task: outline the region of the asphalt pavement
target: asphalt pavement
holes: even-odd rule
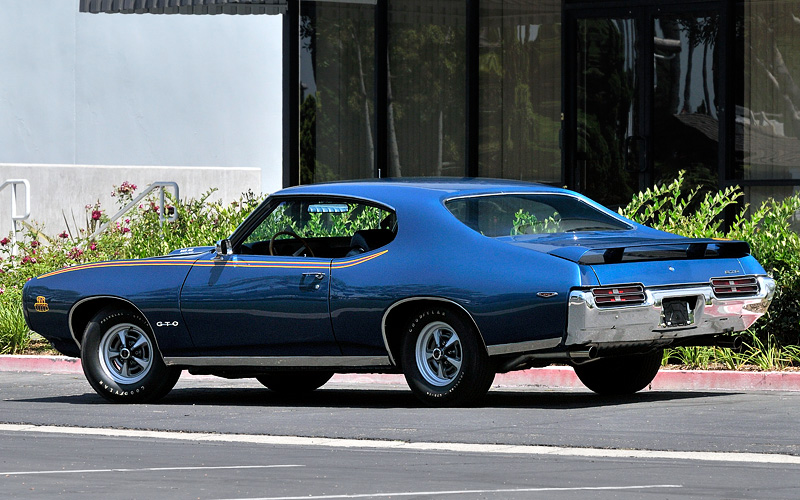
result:
[[[0,489],[4,496],[32,498],[255,498],[558,498],[799,498],[800,446],[797,419],[800,409],[800,393],[776,391],[654,390],[623,398],[602,398],[584,389],[527,387],[494,387],[479,407],[447,409],[421,408],[404,385],[333,382],[308,396],[291,398],[272,393],[251,380],[224,380],[211,377],[185,377],[159,404],[133,405],[110,404],[95,394],[80,373],[0,372]]]

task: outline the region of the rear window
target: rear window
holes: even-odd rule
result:
[[[579,231],[606,231],[627,230],[631,227],[618,219],[601,211],[576,197],[556,194],[510,194],[508,195],[492,195],[452,199],[445,202],[447,209],[460,221],[477,232],[489,237],[511,236],[515,235],[561,233]]]

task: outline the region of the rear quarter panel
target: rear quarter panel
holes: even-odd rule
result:
[[[398,233],[395,241],[364,257],[375,256],[369,261],[346,267],[335,259],[332,266],[331,297],[331,312],[335,335],[345,355],[370,355],[386,353],[380,333],[382,317],[388,308],[401,300],[417,297],[434,297],[452,300],[467,310],[476,322],[487,345],[496,345],[562,337],[566,324],[567,299],[570,289],[581,284],[580,268],[576,263],[485,237],[459,222],[438,202],[407,213],[398,210]],[[537,292],[556,292],[555,296],[548,298],[538,297]]]

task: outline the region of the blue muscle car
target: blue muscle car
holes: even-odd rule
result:
[[[81,358],[86,378],[98,393],[111,401],[132,402],[152,401],[168,393],[183,370],[232,378],[254,377],[270,389],[294,393],[318,389],[336,372],[403,372],[414,394],[430,405],[455,405],[473,401],[485,394],[497,373],[568,362],[589,389],[603,394],[628,394],[645,388],[657,373],[665,346],[730,345],[728,333],[745,330],[768,309],[775,285],[751,255],[746,242],[683,238],[636,224],[576,193],[547,186],[508,181],[431,179],[367,181],[300,186],[279,191],[263,202],[229,238],[211,247],[184,248],[162,257],[94,263],[56,270],[28,282],[24,290],[24,312],[30,328],[47,338],[61,353]]]

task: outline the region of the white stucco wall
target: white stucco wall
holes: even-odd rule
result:
[[[209,167],[261,170],[253,185],[242,186],[242,190],[272,192],[282,186],[281,16],[208,16],[79,14],[76,0],[0,0],[0,160],[0,164],[29,165],[115,165],[135,170],[136,166],[165,167]],[[59,175],[59,193],[38,193],[54,205],[49,210],[81,209],[88,201],[68,193],[109,192],[112,186],[86,169],[77,168]],[[225,183],[224,169],[205,169],[195,174],[211,187]],[[0,233],[6,230],[8,193],[0,193]]]
[[[238,200],[242,193],[251,188],[256,194],[262,172],[256,168],[213,167],[139,166],[74,165],[0,164],[0,176],[4,179],[27,179],[30,186],[30,218],[26,221],[49,236],[56,235],[68,228],[75,229],[85,228],[86,212],[85,207],[99,202],[102,209],[110,216],[119,211],[118,199],[111,195],[114,186],[119,186],[126,181],[137,186],[136,195],[140,194],[150,183],[161,181],[177,182],[181,199],[199,199],[212,186],[216,188],[208,200],[228,202]],[[6,188],[0,194],[0,236],[8,235],[12,228],[11,211],[11,188]],[[24,187],[17,186],[17,214],[24,215]],[[169,187],[168,192],[173,194],[173,190]]]

